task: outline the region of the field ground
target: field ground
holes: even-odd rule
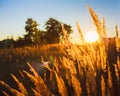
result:
[[[27,96],[33,96],[33,94],[36,96],[90,96],[115,96],[119,96],[120,92],[120,87],[119,89],[120,81],[120,69],[119,56],[116,50],[114,43],[109,43],[106,48],[105,42],[101,41],[102,42],[97,42],[93,44],[76,45],[74,44],[67,45],[63,44],[45,45],[37,47],[35,46],[21,48],[1,49],[0,50],[0,73],[1,73],[0,77],[1,83],[0,88],[1,94],[15,94],[18,96],[22,96],[22,94],[26,95]],[[4,85],[7,83],[9,85]],[[11,74],[11,73],[15,75],[11,75]],[[36,71],[33,70],[35,69]],[[10,85],[9,87],[7,86]],[[40,95],[35,95],[38,94]]]

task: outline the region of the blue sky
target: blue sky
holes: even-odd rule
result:
[[[108,34],[108,36],[115,36],[115,25],[117,24],[119,28],[120,26],[120,19],[120,0],[0,0],[0,40],[1,40],[10,36],[16,37],[21,36],[24,34],[25,34],[24,25],[25,27],[25,22],[29,17],[34,19],[35,20],[39,23],[41,28],[43,28],[43,26],[47,20],[51,17],[58,19],[58,20],[71,25],[72,26],[74,31],[73,38],[78,38],[78,33],[75,26],[75,21],[77,20],[79,23],[84,34],[88,31],[95,30],[95,28],[91,18],[89,14],[86,6],[87,4],[91,6],[93,10],[97,13],[100,19],[102,19],[103,14],[104,15],[106,23]]]

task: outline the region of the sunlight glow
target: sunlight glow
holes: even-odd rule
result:
[[[88,32],[85,36],[85,41],[90,43],[95,42],[99,39],[99,34],[98,36],[97,32]]]

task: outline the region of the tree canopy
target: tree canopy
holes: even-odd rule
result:
[[[45,37],[47,41],[47,42],[51,44],[52,43],[59,43],[63,38],[62,26],[61,26],[62,24],[65,29],[68,35],[73,32],[72,27],[69,25],[65,24],[61,22],[56,19],[52,18],[48,18],[50,19],[46,22],[45,27],[46,32]]]
[[[40,31],[40,29],[38,29],[38,25],[39,26],[37,22],[31,18],[28,18],[26,22],[26,24],[25,29],[27,34],[24,36],[25,40],[28,44],[40,44],[41,39],[40,38],[40,34],[41,36]]]
[[[11,41],[13,42],[8,42],[9,40],[5,41],[7,40],[6,39],[2,41],[0,41],[1,46],[5,46],[7,47],[11,46],[18,47],[20,47],[28,45],[35,45],[48,44],[59,43],[64,40],[63,39],[62,25],[66,31],[69,37],[70,35],[73,31],[71,26],[67,24],[61,22],[56,19],[52,18],[49,18],[47,22],[46,20],[45,27],[43,30],[40,30],[39,25],[37,22],[38,21],[33,20],[32,18],[28,18],[25,23],[26,24],[25,27],[25,32],[27,33],[22,36],[24,37],[18,37],[18,39],[17,40],[13,40],[13,38]],[[7,43],[7,45],[6,45],[6,41]],[[10,45],[8,46],[8,43]]]

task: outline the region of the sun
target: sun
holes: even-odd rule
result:
[[[88,32],[85,36],[85,41],[90,43],[95,42],[99,39],[99,34],[98,36],[97,32],[91,31],[93,32]]]

